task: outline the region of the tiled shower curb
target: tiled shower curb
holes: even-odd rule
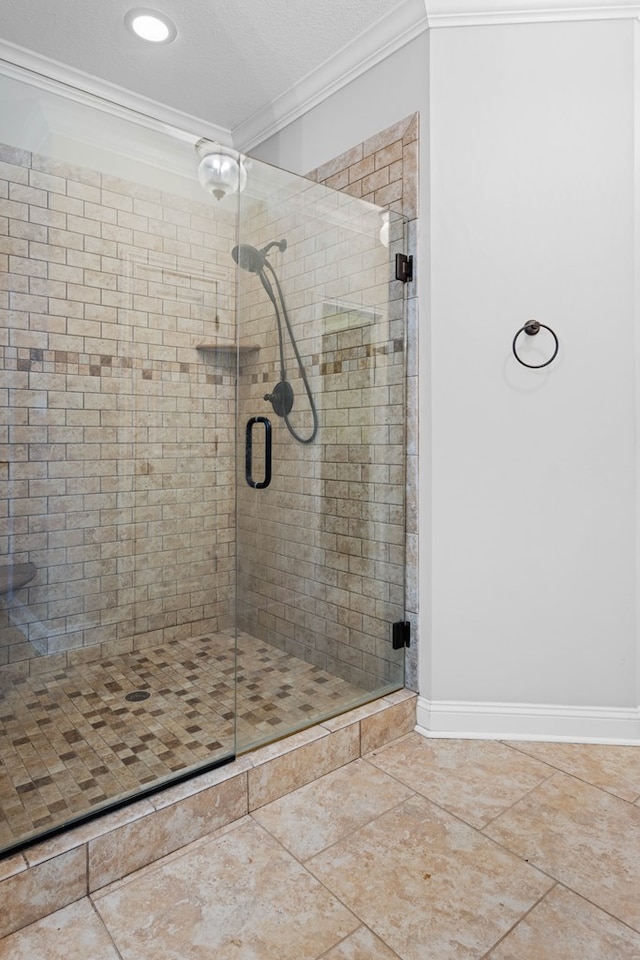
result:
[[[416,722],[416,694],[402,690],[240,757],[230,764],[201,775],[77,827],[0,861],[0,938],[7,935],[143,867],[278,798],[412,731]]]

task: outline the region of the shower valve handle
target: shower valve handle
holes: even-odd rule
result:
[[[278,416],[283,417],[289,414],[293,406],[294,398],[293,390],[287,381],[281,380],[274,388],[272,393],[264,395],[263,399],[271,403],[274,411]]]

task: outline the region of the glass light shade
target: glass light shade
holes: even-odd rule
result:
[[[229,153],[219,152],[213,152],[204,156],[200,162],[198,169],[198,178],[203,188],[218,200],[232,193],[243,190],[246,183],[246,171],[242,162]]]

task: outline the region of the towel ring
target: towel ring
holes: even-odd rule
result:
[[[557,355],[559,347],[559,341],[554,331],[546,325],[534,320],[530,320],[521,328],[517,332],[513,339],[512,346],[514,355],[518,362],[524,366],[533,369],[543,368],[551,363]],[[516,343],[519,336],[523,332],[530,336],[534,336],[538,334],[541,329],[545,329],[550,332],[555,342],[555,347],[552,356],[546,361],[540,364],[530,364],[521,359],[517,352]]]

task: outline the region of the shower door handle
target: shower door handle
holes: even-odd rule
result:
[[[246,430],[245,473],[246,480],[249,486],[256,489],[264,489],[270,485],[271,477],[272,442],[271,423],[268,418],[261,416],[251,417],[247,422]],[[264,424],[264,437],[265,441],[264,450],[264,479],[260,481],[253,480],[252,459],[253,461],[253,428],[256,423]]]

